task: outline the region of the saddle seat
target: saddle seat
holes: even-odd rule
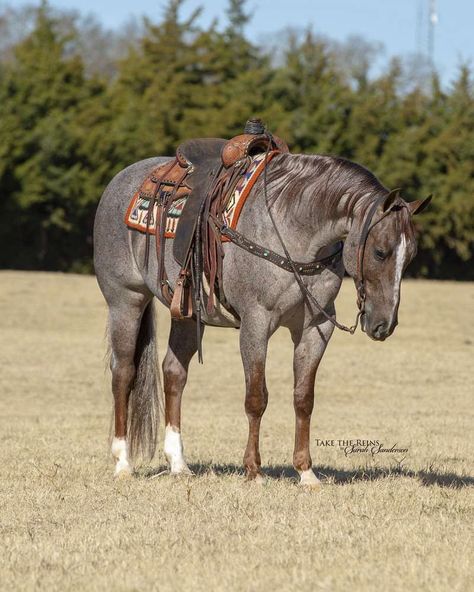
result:
[[[216,138],[210,138],[194,139],[188,140],[178,146],[176,153],[176,157],[179,164],[183,167],[190,167],[197,168],[203,166],[215,166],[216,162],[220,159],[223,166],[227,169],[246,158],[253,156],[259,153],[263,153],[269,149],[277,149],[283,152],[288,152],[288,148],[285,142],[276,136],[270,136],[266,134],[253,134],[245,133],[228,140]]]
[[[221,157],[222,151],[227,142],[226,140],[218,138],[203,138],[201,139],[191,139],[186,141],[179,145],[176,151],[176,158],[178,163],[185,168],[191,167],[196,168],[202,166],[209,166],[211,162],[213,166]]]

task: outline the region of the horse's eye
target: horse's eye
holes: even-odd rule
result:
[[[386,258],[386,254],[385,252],[381,250],[376,248],[374,251],[375,256],[378,260],[382,261]]]

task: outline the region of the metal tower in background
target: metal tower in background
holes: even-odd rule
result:
[[[429,0],[429,12],[428,35],[428,55],[431,63],[434,67],[434,49],[435,37],[434,33],[435,31],[435,27],[438,22],[438,16],[436,6],[436,0]]]
[[[434,67],[435,61],[435,28],[438,22],[438,16],[436,0],[418,0],[416,16],[416,51],[418,55],[426,55]]]

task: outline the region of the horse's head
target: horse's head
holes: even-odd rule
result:
[[[431,200],[431,196],[425,199],[408,203],[399,197],[398,191],[394,191],[381,198],[363,213],[360,220],[355,219],[344,246],[344,261],[347,271],[354,279],[358,291],[359,305],[361,312],[361,327],[372,339],[382,341],[392,334],[398,322],[398,311],[400,299],[400,286],[403,272],[417,253],[417,244],[412,220],[412,216],[421,212]]]

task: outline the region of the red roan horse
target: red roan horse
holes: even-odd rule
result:
[[[248,197],[238,223],[238,231],[248,239],[300,262],[310,262],[330,255],[331,265],[322,265],[317,273],[303,276],[273,264],[230,242],[223,243],[222,280],[225,297],[237,319],[237,323],[231,322],[222,308],[216,307],[211,316],[203,310],[203,323],[227,327],[237,324],[240,328],[240,347],[246,382],[245,410],[249,421],[249,436],[244,458],[248,479],[261,479],[261,461],[259,449],[259,431],[268,396],[265,378],[265,363],[269,338],[280,325],[289,328],[294,345],[294,406],[296,417],[296,431],[293,461],[302,485],[313,486],[319,483],[313,471],[309,446],[316,371],[335,326],[335,302],[345,270],[355,279],[358,292],[362,328],[372,339],[382,341],[392,334],[396,326],[402,274],[417,251],[412,216],[424,208],[430,198],[407,203],[395,192],[388,191],[368,170],[352,162],[332,156],[279,154],[268,163],[265,175],[261,175]],[[115,403],[115,431],[112,446],[116,476],[131,474],[133,461],[139,454],[151,458],[156,450],[159,377],[156,358],[153,297],[166,304],[157,285],[157,259],[153,249],[145,267],[145,235],[125,227],[124,215],[131,198],[148,173],[167,158],[151,158],[131,165],[113,179],[103,194],[95,220],[95,269],[98,281],[109,308],[109,330],[111,350],[112,389]],[[190,361],[198,347],[195,319],[172,321],[168,349],[163,364],[166,427],[164,450],[172,474],[189,472],[183,453],[181,433],[181,400]],[[164,257],[165,272],[173,286],[180,270],[172,254],[172,240],[167,240]],[[338,241],[344,241],[342,256],[334,255]]]

